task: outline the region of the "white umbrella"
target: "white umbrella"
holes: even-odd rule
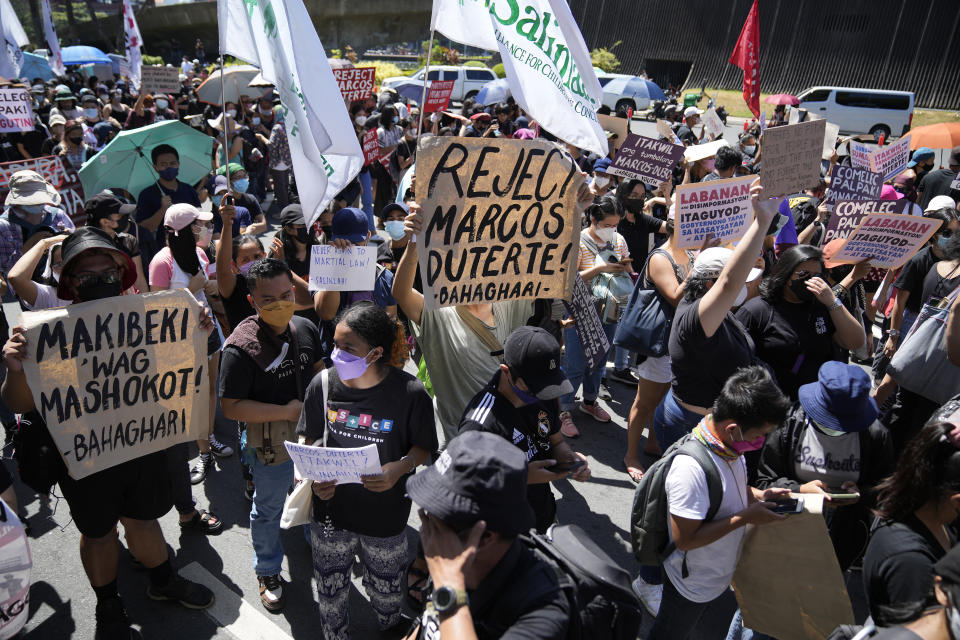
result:
[[[259,98],[267,92],[266,88],[249,84],[260,74],[259,68],[249,65],[228,66],[225,70],[215,70],[197,89],[197,95],[199,100],[210,104],[219,105],[225,102],[238,102],[242,94],[252,98]],[[223,76],[223,95],[221,95],[221,72]]]
[[[249,87],[255,87],[272,88],[275,86],[268,81],[264,77],[263,79],[262,73],[258,73],[248,84]]]

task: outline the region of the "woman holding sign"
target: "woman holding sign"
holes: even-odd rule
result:
[[[320,372],[308,386],[297,430],[307,443],[336,448],[354,448],[375,444],[382,468],[381,474],[363,477],[362,484],[337,485],[336,480],[314,483],[314,522],[311,526],[311,541],[324,638],[349,638],[348,597],[353,560],[358,553],[363,565],[364,582],[382,631],[400,623],[401,587],[408,559],[405,530],[412,503],[405,494],[406,478],[438,448],[432,401],[420,381],[400,368],[406,357],[405,343],[398,339],[398,324],[374,304],[361,301],[341,313],[334,332],[333,368]]]

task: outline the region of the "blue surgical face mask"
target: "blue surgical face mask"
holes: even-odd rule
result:
[[[163,169],[158,172],[160,177],[165,180],[170,181],[176,179],[178,175],[179,169],[178,167],[168,167]]]
[[[756,145],[746,145],[743,149],[745,153],[751,157],[755,155],[756,149]]]
[[[83,110],[84,117],[90,120],[97,119],[99,116],[99,110],[95,108],[87,108]]]
[[[18,205],[21,210],[27,214],[34,215],[45,213],[45,207],[48,205],[42,204],[36,205]]]
[[[946,249],[950,241],[950,236],[939,235],[937,241],[938,247],[942,250]]]
[[[244,178],[242,179],[237,179],[233,181],[233,188],[236,192],[241,193],[245,193],[249,186],[249,178]]]
[[[384,223],[384,228],[393,240],[400,240],[405,236],[404,223],[402,220],[391,220]]]
[[[392,121],[395,125],[399,120],[399,118],[398,116],[394,116]]]
[[[253,117],[252,120],[252,124],[255,126],[259,125],[261,121],[262,120],[258,117]]]
[[[218,195],[215,195],[211,198],[215,206],[218,207],[220,206],[223,196],[222,194]]]

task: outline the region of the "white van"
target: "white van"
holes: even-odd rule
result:
[[[838,126],[841,134],[860,134],[867,133],[877,136],[883,132],[889,140],[891,135],[902,136],[909,131],[913,119],[915,97],[913,92],[879,90],[842,87],[818,86],[807,89],[799,95],[800,107],[815,115],[819,116]]]
[[[472,98],[487,83],[497,79],[496,74],[489,68],[470,66],[430,66],[428,80],[456,80],[450,100],[460,102],[467,98]],[[422,68],[407,78],[402,76],[385,78],[381,84],[382,88],[388,88],[397,84],[409,81],[419,84],[423,82],[425,68]]]

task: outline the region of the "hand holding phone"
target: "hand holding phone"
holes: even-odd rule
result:
[[[552,466],[546,467],[547,471],[554,473],[574,472],[586,464],[586,462],[582,459],[578,458],[568,462],[559,462]]]
[[[797,514],[803,512],[803,497],[799,498],[789,498],[775,501],[770,509],[776,513],[785,514]]]

